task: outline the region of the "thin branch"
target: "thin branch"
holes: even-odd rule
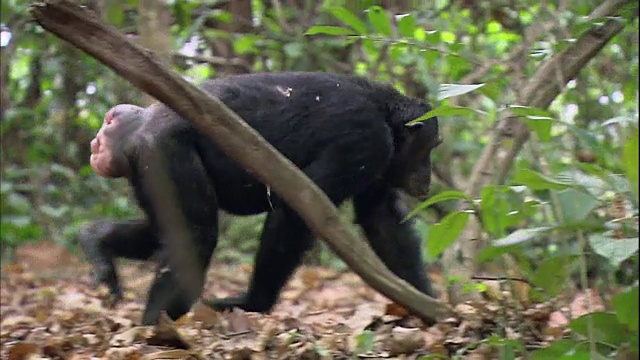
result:
[[[276,19],[278,23],[285,32],[290,33],[288,34],[294,33],[294,29],[286,22],[282,9],[282,7],[279,0],[271,0],[271,3],[274,10]]]
[[[227,58],[216,56],[192,55],[188,55],[177,52],[173,54],[174,59],[183,60],[189,60],[200,63],[207,63],[216,66],[233,66],[241,68],[247,72],[251,71],[252,67],[250,63],[245,60],[241,58]]]

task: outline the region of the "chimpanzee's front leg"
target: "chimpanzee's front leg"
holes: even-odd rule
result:
[[[421,249],[422,239],[415,229],[413,219],[404,221],[409,213],[400,198],[397,190],[389,189],[376,189],[375,187],[357,196],[354,200],[354,205],[357,221],[361,226],[372,248],[390,270],[422,292],[431,296],[435,296],[423,262]]]
[[[218,229],[218,202],[213,184],[204,167],[190,137],[170,133],[159,142],[152,138],[152,142],[140,144],[138,169],[137,173],[139,178],[133,182],[136,192],[148,215],[152,219],[162,246],[159,264],[154,282],[149,292],[147,302],[142,321],[146,325],[157,323],[161,312],[165,310],[171,319],[175,320],[185,314],[197,299],[203,289],[210,260],[217,243]]]
[[[139,260],[146,260],[152,257],[160,248],[160,243],[149,223],[144,218],[124,221],[98,221],[91,224],[82,229],[79,234],[79,242],[89,261],[93,266],[93,274],[96,285],[102,283],[107,285],[111,294],[110,302],[112,306],[122,298],[122,292],[114,262],[114,258],[123,258]]]

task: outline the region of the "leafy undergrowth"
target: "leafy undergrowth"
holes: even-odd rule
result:
[[[144,295],[152,278],[152,266],[129,263],[120,266],[123,283],[127,290],[124,301],[112,308],[103,307],[107,294],[103,288],[94,289],[90,286],[88,266],[69,254],[52,256],[52,250],[38,249],[45,264],[24,260],[4,266],[1,281],[1,320],[0,342],[3,359],[165,359],[343,359],[360,358],[425,359],[456,356],[469,359],[497,358],[506,347],[518,353],[522,350],[543,347],[553,340],[566,335],[565,325],[567,321],[558,304],[533,305],[524,309],[513,300],[460,305],[456,307],[457,316],[428,327],[418,320],[404,314],[402,309],[368,287],[354,273],[306,267],[299,270],[287,286],[273,312],[269,315],[241,312],[217,313],[197,303],[192,312],[175,322],[165,319],[156,327],[137,327],[143,307]],[[217,266],[211,267],[206,296],[224,296],[236,293],[244,287],[251,270],[249,266]],[[574,317],[586,311],[580,306],[582,294],[564,309]],[[591,304],[598,304],[597,299],[591,299]]]

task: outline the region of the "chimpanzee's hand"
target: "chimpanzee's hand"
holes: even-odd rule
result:
[[[110,264],[104,264],[96,265],[92,273],[93,286],[96,287],[104,283],[109,289],[109,294],[106,301],[106,307],[114,307],[122,298],[122,292],[115,268],[112,263]]]
[[[92,284],[95,288],[101,284],[105,284],[109,290],[109,297],[107,301],[107,306],[113,306],[122,299],[122,293],[113,259],[108,252],[103,251],[100,240],[104,238],[105,233],[108,228],[103,222],[98,222],[86,227],[79,232],[79,242],[90,263],[93,265],[92,274]]]

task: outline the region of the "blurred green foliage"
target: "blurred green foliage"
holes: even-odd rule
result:
[[[638,274],[638,20],[632,20],[566,87],[548,110],[518,106],[515,93],[544,61],[573,44],[576,38],[604,20],[587,16],[601,1],[569,1],[561,8],[554,2],[463,1],[397,2],[330,0],[315,2],[252,2],[247,14],[222,2],[174,0],[168,8],[172,19],[170,35],[175,70],[195,82],[229,72],[298,70],[351,73],[390,83],[409,95],[431,99],[440,120],[444,142],[434,153],[435,175],[431,199],[421,204],[413,202],[420,232],[425,236],[424,254],[432,261],[456,240],[471,216],[479,216],[490,245],[481,251],[477,262],[503,265],[500,255],[509,254],[516,258],[520,273],[534,283],[536,300],[555,295],[580,274],[604,289],[618,283],[635,285],[614,297],[612,312],[594,314],[572,321],[573,332],[592,336],[591,326],[606,330],[597,341],[600,355],[611,354],[631,336],[637,353],[638,312]],[[142,103],[142,94],[94,60],[52,36],[29,20],[27,2],[14,0],[0,3],[2,90],[2,166],[0,243],[5,257],[25,241],[49,240],[74,247],[81,224],[100,218],[120,219],[140,215],[125,182],[101,179],[88,166],[89,142],[99,127],[104,113],[115,103]],[[512,171],[501,184],[484,187],[478,199],[466,199],[465,185],[478,156],[492,135],[492,129],[506,109],[523,118],[534,135],[516,160]],[[248,262],[255,251],[263,216],[241,218],[222,216],[219,260]],[[138,1],[106,1],[101,16],[137,42]],[[581,343],[565,339],[533,357],[543,359],[591,350]],[[318,257],[321,262],[336,264],[337,260],[323,249]],[[619,10],[623,20],[637,11],[637,4]],[[456,211],[456,201],[469,200],[472,210]],[[348,204],[342,210],[351,217]]]

